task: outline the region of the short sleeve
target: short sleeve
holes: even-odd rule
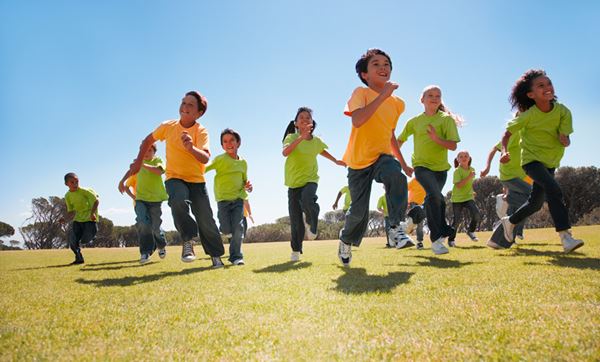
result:
[[[155,160],[155,166],[161,168],[163,170],[165,170],[164,162],[163,161],[160,157],[156,157]]]
[[[319,142],[319,149],[320,149],[319,153],[320,153],[324,150],[329,148],[328,147],[326,143],[324,143],[324,141],[320,138],[318,138]]]
[[[502,149],[502,146],[501,141],[499,142],[495,145],[495,149],[499,151],[503,150]]]
[[[153,138],[156,140],[164,141],[166,139],[166,135],[168,126],[168,121],[161,123],[152,133]]]
[[[512,134],[514,134],[523,128],[525,124],[526,120],[526,115],[530,112],[525,112],[507,123],[506,130],[510,132]]]
[[[206,166],[205,171],[206,172],[213,170],[218,171],[218,165],[221,158],[217,156]]]
[[[570,110],[566,107],[562,106],[561,109],[559,128],[559,134],[568,135],[569,135],[574,132],[573,131],[572,120],[572,116]]]
[[[73,206],[71,202],[70,203],[69,193],[65,194],[65,203],[67,208],[67,212],[69,212],[73,211]]]
[[[286,147],[290,145],[297,137],[297,134],[293,133],[294,134],[288,134],[285,138],[283,142],[283,146]]]
[[[459,135],[457,126],[454,119],[450,116],[448,116],[447,118],[446,116],[445,129],[445,134],[443,135],[444,139],[448,140],[449,141],[460,142],[460,137]]]
[[[209,147],[210,149],[209,140],[209,135],[207,129],[203,127],[199,127],[196,132],[197,137],[195,139],[195,143],[194,145],[198,148],[207,151],[210,156],[210,152]]]
[[[405,125],[402,131],[398,137],[398,141],[402,142],[406,142],[409,137],[414,134],[414,123],[413,119],[410,119]]]
[[[367,101],[364,93],[364,89],[359,87],[354,90],[344,109],[344,114],[350,117],[355,110],[363,108],[367,105]]]
[[[461,181],[462,179],[458,168],[454,171],[453,176],[453,184],[455,184]]]

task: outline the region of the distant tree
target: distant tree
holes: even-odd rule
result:
[[[11,247],[15,248],[16,249],[20,249],[19,247],[20,241],[12,239],[9,242]]]
[[[0,222],[0,238],[14,235],[15,231],[15,229],[10,225],[1,221]]]
[[[88,247],[120,247],[118,240],[113,237],[113,230],[114,224],[110,219],[99,216],[99,219],[97,223],[98,230],[94,242]]]
[[[181,245],[182,243],[181,237],[177,231],[166,231],[165,234],[165,238],[167,242],[167,245]]]
[[[134,225],[130,226],[114,226],[112,236],[120,247],[124,247],[139,246],[138,238],[136,229]]]
[[[498,220],[495,207],[495,195],[502,193],[502,185],[497,177],[493,176],[486,176],[486,177],[474,179],[473,186],[475,194],[475,202],[481,214],[481,220],[479,226],[479,230],[490,230],[493,228],[493,224]]]
[[[25,247],[29,249],[41,249],[62,248],[67,245],[67,240],[66,235],[67,225],[59,223],[66,215],[66,205],[62,198],[51,195],[48,199],[42,198],[44,197],[32,199],[32,216],[26,220],[33,222],[31,224],[18,228],[24,240]]]
[[[600,207],[600,170],[596,167],[572,167],[567,166],[559,168],[556,172],[556,181],[560,184],[566,204],[569,210],[569,216],[571,224],[576,224],[582,216],[592,212],[595,208]]]

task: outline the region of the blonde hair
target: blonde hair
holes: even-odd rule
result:
[[[458,114],[452,113],[444,104],[442,100],[437,110],[437,111],[441,111],[449,116],[454,119],[455,123],[458,127],[462,127],[465,123],[463,117]],[[421,102],[425,95],[428,91],[436,89],[440,91],[441,94],[441,88],[437,85],[427,85],[423,90],[420,99]]]

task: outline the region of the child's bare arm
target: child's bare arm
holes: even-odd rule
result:
[[[510,154],[507,149],[508,142],[510,139],[511,135],[512,135],[510,131],[506,130],[502,138],[501,143],[502,148],[500,160],[501,163],[506,163],[510,161]]]
[[[96,214],[99,203],[99,201],[97,198],[93,205],[91,209],[91,213],[90,217],[91,221],[97,221],[96,218]]]
[[[119,182],[118,187],[118,189],[121,194],[125,192],[128,188],[126,185],[126,180],[130,177],[131,173],[131,169],[127,171],[126,172],[124,176],[123,176]]]
[[[138,154],[133,162],[130,167],[130,171],[132,175],[138,173],[142,165],[143,161],[143,157],[147,151],[151,146],[156,141],[151,132],[142,142]]]
[[[370,103],[363,108],[357,109],[352,112],[352,122],[354,127],[358,128],[365,124],[373,115],[379,107],[385,100],[391,96],[394,90],[398,88],[398,84],[393,82],[387,81],[381,93]]]
[[[391,143],[392,152],[396,158],[397,158],[400,163],[403,170],[408,177],[412,176],[414,169],[407,164],[400,150],[399,144],[398,141],[395,136],[394,132],[392,132],[392,136],[390,141]]]
[[[333,205],[332,206],[333,210],[336,210],[338,206],[338,202],[342,195],[341,191],[340,193],[339,191]]]
[[[570,137],[569,135],[559,134],[559,140],[564,147],[568,147],[570,144]]]
[[[461,188],[465,186],[469,181],[475,177],[475,172],[473,171],[471,171],[469,175],[460,181],[456,183],[455,184],[456,187]]]
[[[187,151],[193,155],[195,159],[204,164],[208,163],[210,156],[210,152],[205,149],[200,149],[194,146],[192,137],[188,133],[184,131],[181,136],[182,142]]]
[[[445,148],[452,151],[456,150],[457,146],[457,142],[455,141],[446,140],[440,137],[439,136],[436,131],[434,127],[430,124],[428,127],[427,133],[430,138],[436,143]]]
[[[163,168],[160,166],[154,166],[143,163],[142,166],[144,168],[153,173],[158,175],[162,175],[164,172]]]
[[[487,158],[486,165],[485,169],[481,171],[480,176],[481,177],[486,177],[490,170],[491,163],[494,157],[496,152],[498,151],[496,147],[493,147],[490,151]]]
[[[328,152],[325,150],[323,150],[320,154],[324,157],[330,160],[336,164],[337,165],[342,166],[346,166],[346,164],[343,160],[339,160],[337,159]]]

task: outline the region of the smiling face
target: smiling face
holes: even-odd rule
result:
[[[468,152],[464,151],[460,151],[456,158],[457,159],[460,166],[464,168],[468,168],[469,166],[470,160],[471,158]]]
[[[531,82],[531,88],[527,95],[530,98],[536,102],[536,104],[549,103],[555,99],[554,88],[550,79],[546,76],[541,76],[534,78]]]
[[[78,190],[79,186],[79,180],[77,176],[72,176],[70,177],[69,177],[65,183],[65,184],[69,189],[69,191],[73,192]]]
[[[186,124],[194,123],[204,112],[199,111],[199,107],[197,98],[191,95],[186,95],[182,100],[179,110],[181,121]]]
[[[369,60],[367,64],[367,72],[362,72],[361,77],[366,81],[369,86],[379,87],[383,87],[385,83],[389,81],[391,74],[391,65],[387,57],[383,55],[379,54],[374,54]]]
[[[442,102],[442,98],[441,89],[434,87],[425,90],[421,98],[421,101],[424,105],[426,109],[433,109],[437,110]]]
[[[240,143],[234,135],[230,134],[223,134],[221,139],[221,143],[222,147],[226,153],[232,157],[237,158],[237,153],[240,146]]]
[[[299,132],[300,133],[308,132],[310,133],[312,131],[313,127],[313,122],[312,117],[310,113],[306,111],[301,111],[296,118],[295,125]]]

